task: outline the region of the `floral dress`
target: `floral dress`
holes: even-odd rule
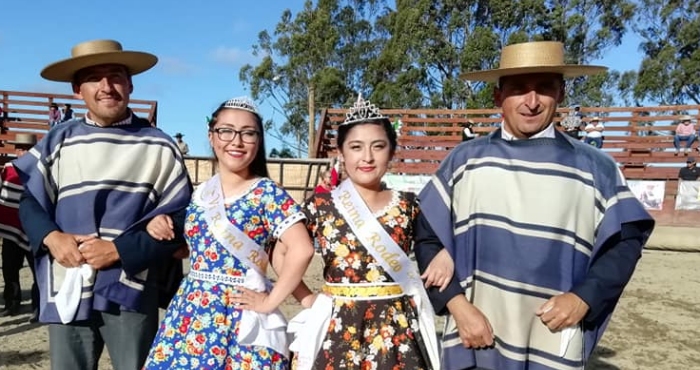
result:
[[[326,370],[341,369],[406,369],[415,370],[428,368],[426,351],[418,329],[418,315],[413,299],[404,295],[399,297],[364,300],[335,298],[329,326],[313,368]],[[329,283],[387,283],[393,281],[361,243],[335,207],[331,195],[326,193],[313,195],[304,206],[309,229],[319,243],[324,263],[324,280]],[[413,233],[413,223],[419,211],[415,194],[393,191],[391,204],[374,214],[386,231],[405,252],[410,252]]]
[[[283,355],[265,347],[240,345],[237,341],[241,312],[231,300],[236,291],[234,286],[185,277],[182,282],[161,323],[144,368],[149,369],[224,369],[278,370],[288,369],[289,360]],[[225,204],[226,213],[230,222],[247,233],[249,237],[267,250],[288,226],[304,218],[299,205],[282,189],[271,180],[264,178],[253,184],[246,194],[237,199],[226,199]],[[210,233],[202,208],[192,202],[188,207],[185,225],[185,237],[191,250],[190,261],[192,270],[239,276],[245,276],[247,267],[224,248]]]

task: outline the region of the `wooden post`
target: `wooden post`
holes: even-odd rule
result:
[[[308,126],[308,151],[307,158],[313,158],[315,154],[315,150],[314,146],[315,140],[314,141],[315,133],[315,106],[314,87],[312,83],[313,82],[309,82],[308,89],[308,113],[309,117]]]

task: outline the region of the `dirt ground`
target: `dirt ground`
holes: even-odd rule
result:
[[[700,263],[700,253],[653,251],[646,251],[612,319],[610,326],[589,365],[587,370],[679,370],[700,369],[700,278],[698,267]],[[22,272],[24,295],[23,315],[0,319],[0,370],[50,369],[49,362],[47,330],[45,326],[28,324],[30,275],[26,267]],[[307,281],[315,286],[321,285],[321,265],[318,256],[309,270]],[[283,308],[289,318],[299,310],[291,300]],[[99,370],[111,369],[108,356],[103,356]]]

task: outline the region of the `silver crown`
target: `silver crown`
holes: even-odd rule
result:
[[[351,124],[360,122],[364,122],[373,120],[388,119],[388,117],[384,116],[375,105],[363,99],[360,93],[357,100],[347,113],[344,121],[341,125]]]
[[[245,96],[241,97],[238,97],[230,99],[224,103],[223,107],[225,108],[238,109],[248,111],[257,115],[260,116],[257,106],[253,100]]]

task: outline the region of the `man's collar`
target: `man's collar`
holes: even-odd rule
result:
[[[129,114],[127,118],[121,121],[113,123],[114,124],[109,125],[109,127],[117,126],[130,125],[132,122],[133,113],[129,108],[128,111]],[[89,118],[89,112],[87,112],[85,116],[85,120],[87,124],[94,126],[101,127],[105,127],[100,124],[94,121]]]
[[[546,138],[555,138],[555,131],[554,124],[550,123],[545,129],[530,137],[527,139]],[[519,139],[508,132],[503,122],[501,125],[501,138],[506,141],[519,140]]]

